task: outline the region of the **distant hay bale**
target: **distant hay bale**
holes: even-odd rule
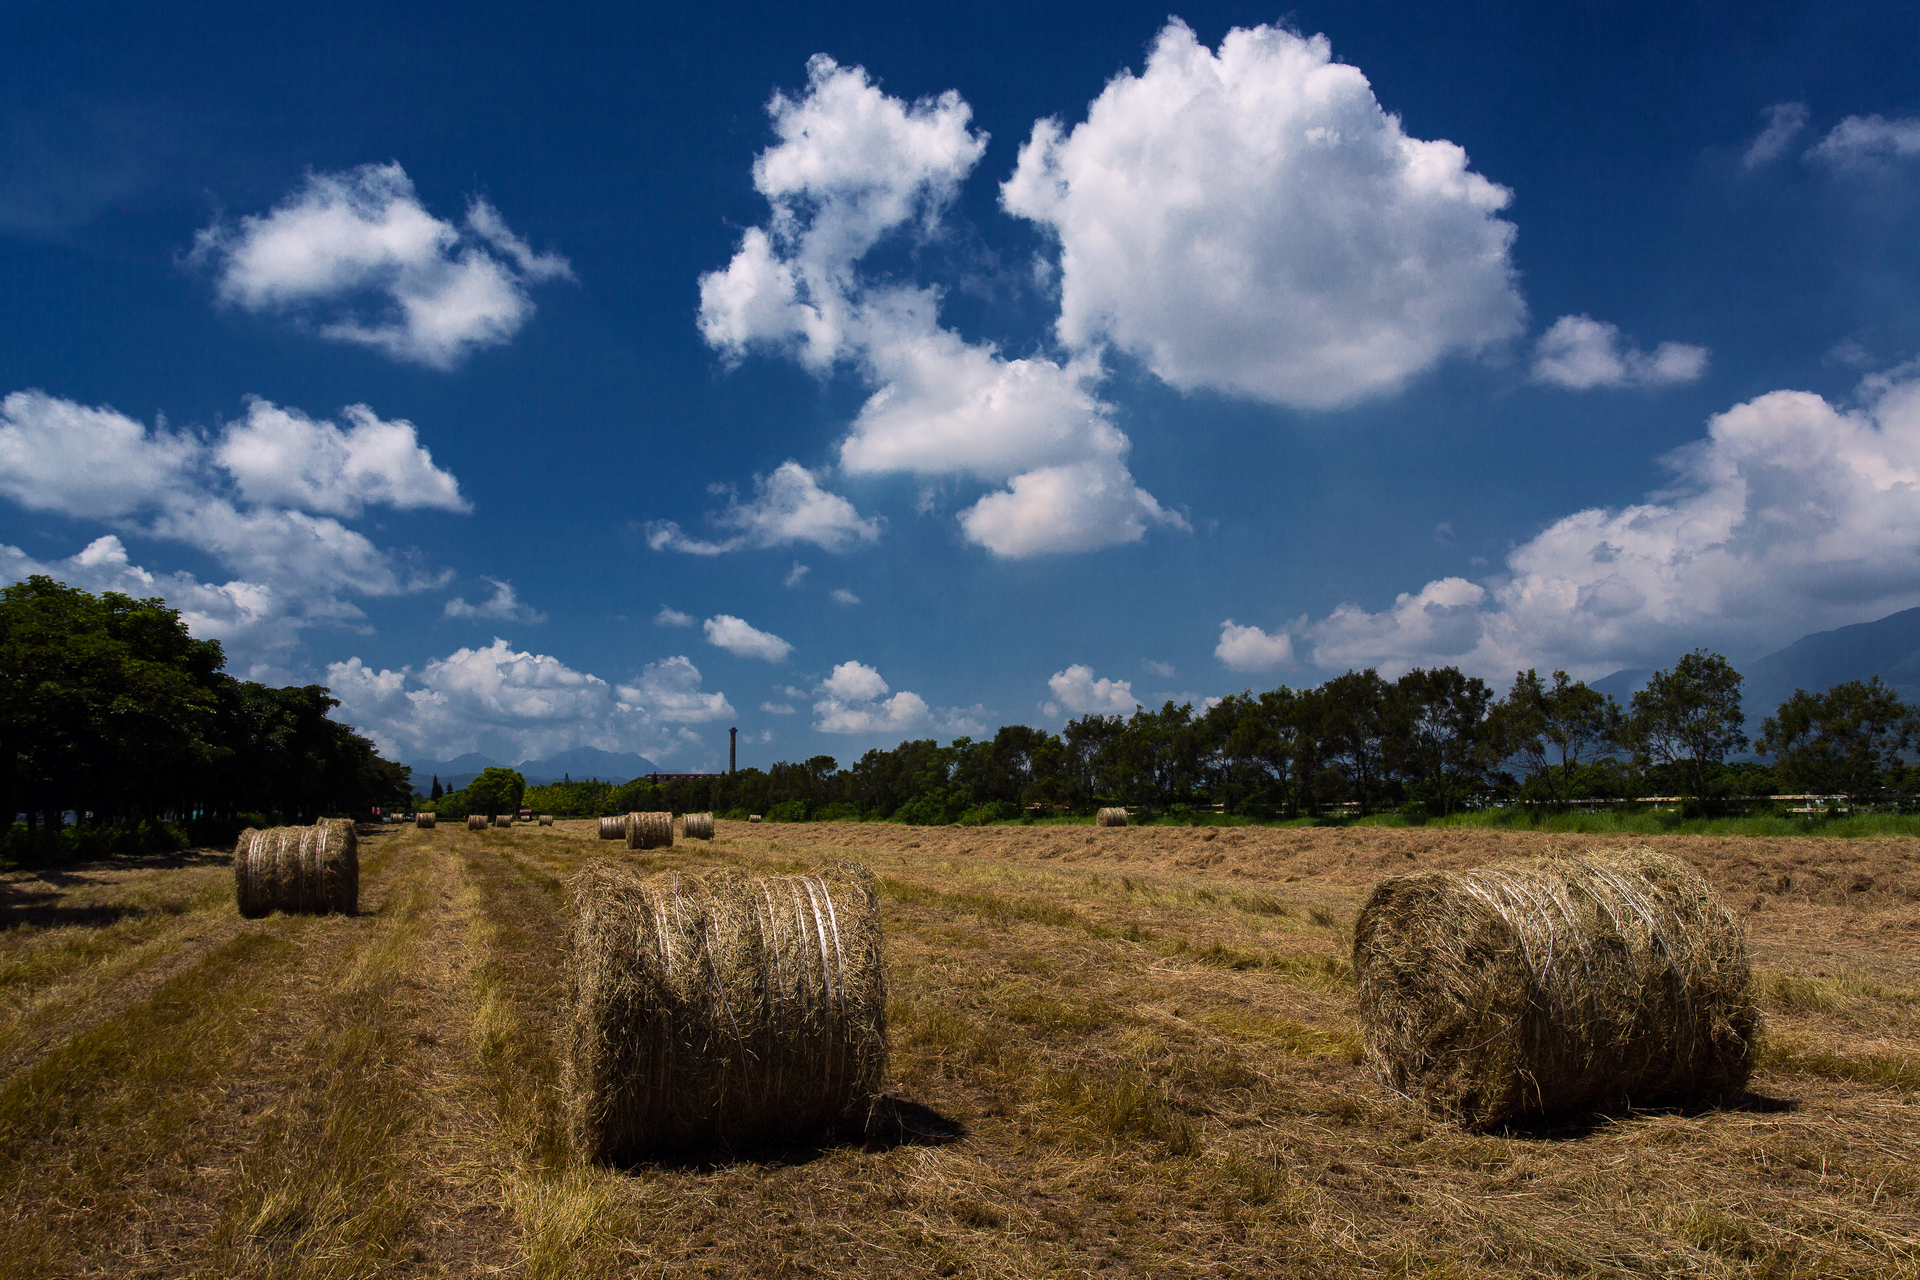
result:
[[[1129,824],[1126,810],[1122,807],[1099,808],[1096,819],[1096,827],[1125,827]]]
[[[626,816],[603,817],[599,819],[598,835],[600,840],[624,840],[626,836]]]
[[[748,816],[747,821],[750,823],[759,823],[763,820],[761,815],[755,814]]]
[[[544,827],[550,827],[554,825],[554,816],[550,814],[539,815],[538,824]]]
[[[495,817],[493,825],[497,828],[510,828],[513,824],[513,819],[511,815],[502,814]]]
[[[562,1103],[572,1147],[580,1160],[625,1161],[660,1152],[813,1137],[841,1122],[866,1122],[884,1084],[887,1064],[886,995],[881,918],[870,871],[855,864],[837,864],[817,874],[758,878],[736,870],[643,877],[624,865],[594,865],[568,884],[574,908],[562,1042]]]
[[[429,812],[416,813],[414,821],[416,828],[430,830],[435,829],[436,814]]]
[[[635,849],[671,848],[673,842],[672,816],[670,812],[646,812],[631,814],[628,826],[628,848]]]
[[[1462,872],[1415,872],[1377,884],[1354,925],[1353,963],[1368,1059],[1385,1084],[1443,1117],[1480,1129],[1576,1110],[1665,1103],[1710,1105],[1741,1094],[1752,1070],[1758,1020],[1743,927],[1697,871],[1675,858],[1643,848],[1511,861]]]
[[[488,825],[488,820],[484,815],[470,814],[466,819],[468,831],[478,831],[486,829]]]
[[[334,911],[351,914],[357,910],[358,870],[357,841],[351,821],[323,820],[312,826],[246,830],[238,840],[234,856],[236,903],[240,914],[253,919],[273,911],[324,913]]]
[[[689,813],[685,815],[683,824],[685,837],[689,839],[699,839],[711,841],[714,837],[714,818],[711,812]]]

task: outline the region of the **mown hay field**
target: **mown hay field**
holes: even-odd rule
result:
[[[1041,1276],[1920,1275],[1920,840],[1647,839],[1699,868],[1745,922],[1763,996],[1764,1041],[1750,1093],[1725,1111],[1628,1113],[1519,1132],[1464,1133],[1383,1090],[1363,1065],[1348,950],[1355,911],[1382,875],[1588,846],[1585,837],[1477,832],[716,824],[716,839],[639,852],[598,840],[594,824],[381,830],[361,842],[359,915],[239,917],[225,853],[0,876],[0,1276],[727,1275]],[[568,878],[602,858],[642,869],[801,871],[849,857],[877,873],[886,934],[892,1051],[888,1097],[877,1131],[804,1147],[585,1169],[568,1162],[559,1093]]]

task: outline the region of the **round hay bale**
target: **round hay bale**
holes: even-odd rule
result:
[[[684,836],[689,839],[713,840],[715,831],[712,812],[686,814],[683,821]]]
[[[1377,884],[1354,925],[1353,963],[1367,1056],[1384,1083],[1443,1117],[1477,1130],[1567,1112],[1665,1103],[1713,1105],[1743,1092],[1753,1065],[1758,1019],[1743,926],[1696,870],[1676,858],[1643,848],[1511,861],[1462,872],[1415,872]]]
[[[625,816],[616,816],[614,817],[603,817],[599,819],[598,835],[601,840],[625,839]]]
[[[431,830],[435,828],[436,814],[429,812],[422,812],[415,815],[414,823],[417,829]]]
[[[747,821],[750,823],[759,823],[763,820],[761,815],[755,814],[748,816]]]
[[[479,831],[487,828],[488,822],[484,815],[470,814],[466,820],[468,831]]]
[[[1128,826],[1127,811],[1122,807],[1106,807],[1098,810],[1096,821],[1096,827],[1124,827]]]
[[[357,910],[358,868],[357,841],[351,821],[323,820],[313,826],[245,830],[238,840],[233,860],[237,909],[244,917],[255,918],[273,911],[326,913],[331,910],[351,914]]]
[[[495,828],[510,828],[513,824],[513,818],[509,815],[502,814],[495,817],[494,822]]]
[[[540,826],[549,827],[554,826],[554,816],[550,814],[539,815],[538,822]]]
[[[631,815],[628,827],[628,848],[635,849],[671,848],[673,842],[673,827],[671,812],[645,812]]]
[[[758,878],[736,870],[643,877],[624,865],[595,865],[569,883],[574,915],[570,941],[568,1003],[564,1016],[562,1102],[573,1150],[580,1160],[628,1161],[651,1153],[813,1137],[842,1122],[865,1122],[885,1082],[887,1061],[886,996],[881,918],[870,871],[855,864],[837,864],[817,874]]]

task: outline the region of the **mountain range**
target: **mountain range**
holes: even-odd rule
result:
[[[1913,608],[1873,621],[1806,635],[1776,652],[1743,665],[1742,703],[1747,712],[1747,733],[1756,735],[1761,721],[1771,715],[1797,688],[1817,693],[1842,682],[1878,675],[1910,705],[1920,704],[1920,608]],[[1654,670],[1628,668],[1589,683],[1595,690],[1615,696],[1623,705],[1650,679]]]
[[[637,753],[616,753],[590,747],[579,747],[542,759],[532,759],[509,765],[476,752],[469,752],[445,761],[409,761],[414,788],[424,794],[436,775],[443,788],[451,790],[461,788],[487,767],[510,767],[521,773],[529,785],[560,781],[565,778],[623,783],[646,774],[661,771],[658,765]]]

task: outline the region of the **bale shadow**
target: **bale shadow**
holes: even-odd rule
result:
[[[851,1121],[818,1140],[807,1142],[779,1141],[745,1144],[721,1149],[666,1153],[610,1163],[610,1167],[625,1174],[651,1170],[706,1173],[728,1165],[744,1163],[778,1167],[801,1167],[833,1152],[851,1148],[876,1154],[904,1146],[942,1146],[966,1139],[971,1132],[965,1124],[919,1102],[883,1094],[864,1123]]]
[[[1797,1111],[1801,1105],[1797,1100],[1773,1097],[1748,1089],[1739,1097],[1717,1103],[1697,1103],[1641,1107],[1625,1106],[1576,1114],[1564,1114],[1516,1123],[1490,1130],[1492,1134],[1517,1140],[1549,1143],[1577,1141],[1626,1122],[1641,1118],[1668,1117],[1696,1119],[1720,1112],[1740,1112],[1760,1114],[1783,1114]]]

